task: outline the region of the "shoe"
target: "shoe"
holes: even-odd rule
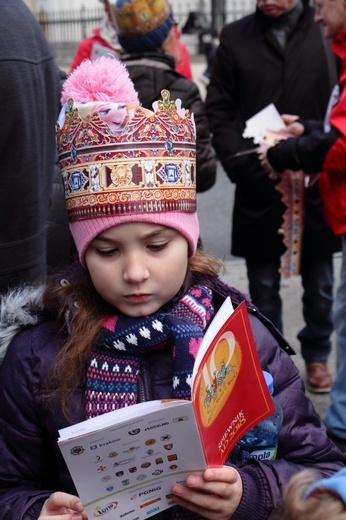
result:
[[[306,365],[307,379],[307,386],[310,391],[314,393],[329,393],[331,389],[332,383],[333,381],[326,362],[310,362],[305,364]]]
[[[339,449],[343,454],[346,454],[346,439],[342,439],[338,437],[328,430],[327,431],[327,435],[334,443]]]

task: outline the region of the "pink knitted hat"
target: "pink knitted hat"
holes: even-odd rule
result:
[[[154,111],[147,110],[140,106],[137,94],[124,65],[111,57],[102,57],[94,61],[85,60],[69,77],[64,84],[62,98],[63,107],[57,125],[57,142],[71,231],[83,266],[85,251],[92,240],[105,229],[128,222],[149,222],[173,228],[182,234],[188,242],[190,256],[195,254],[199,232],[196,204],[195,126],[193,116],[181,106],[180,100],[171,101],[168,90],[161,91],[162,99],[153,104]]]

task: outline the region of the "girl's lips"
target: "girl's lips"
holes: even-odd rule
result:
[[[150,296],[149,294],[134,294],[132,295],[127,295],[126,294],[125,299],[128,303],[135,304],[141,304],[149,302]]]

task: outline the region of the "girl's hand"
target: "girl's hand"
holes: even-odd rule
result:
[[[237,509],[241,500],[243,490],[242,481],[240,475],[236,469],[232,467],[225,466],[221,468],[209,468],[203,472],[203,476],[190,475],[187,480],[185,485],[177,484],[173,485],[173,502],[209,520],[225,520],[230,518]]]
[[[61,492],[55,492],[47,499],[42,509],[38,520],[45,520],[51,517],[56,517],[56,520],[89,520],[85,512],[82,504],[79,498],[73,495]]]

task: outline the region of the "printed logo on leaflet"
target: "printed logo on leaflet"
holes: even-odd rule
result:
[[[131,510],[126,512],[120,515],[120,518],[122,518],[128,515],[129,514],[134,513],[135,510],[133,509]]]
[[[116,509],[118,505],[118,502],[116,501],[112,501],[114,502],[111,502],[102,507],[96,507],[94,510],[93,516],[94,518],[98,518],[103,516]]]
[[[148,511],[147,510],[147,515],[152,515],[154,512],[159,511],[160,508],[158,507],[156,507],[152,509]]]
[[[161,486],[156,486],[158,487],[148,489],[144,491],[139,493],[139,497],[144,496],[142,495],[147,495],[154,492],[161,490]]]
[[[79,455],[83,453],[84,453],[85,450],[83,446],[76,446],[72,448],[71,449],[70,451],[71,455]]]

